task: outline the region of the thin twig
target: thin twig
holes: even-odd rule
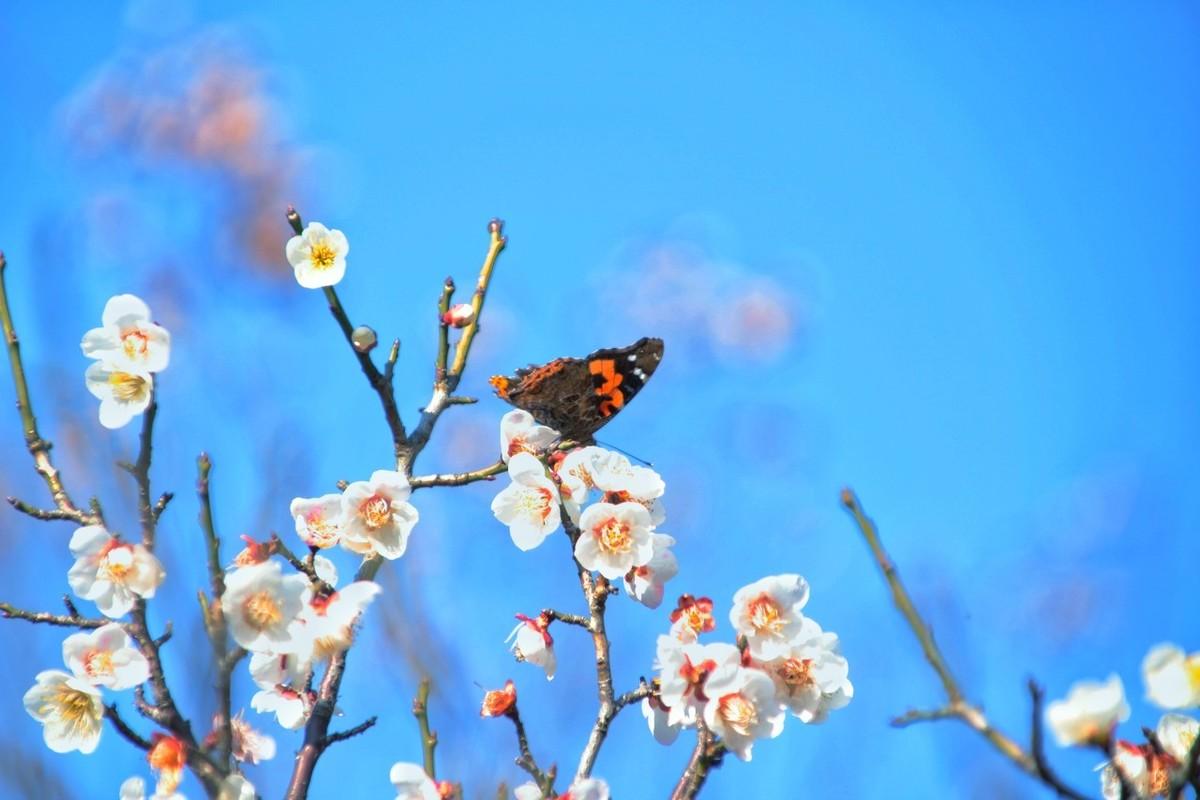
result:
[[[7,264],[4,254],[0,251],[0,327],[3,331],[15,390],[18,411],[20,415],[27,448],[33,458],[35,469],[43,478],[60,515],[43,517],[47,519],[68,519],[83,526],[103,523],[103,519],[94,509],[90,512],[81,510],[72,501],[50,456],[51,443],[40,436],[20,352],[19,340],[14,325],[8,299],[5,278]],[[15,506],[24,511],[28,506],[23,507]]]
[[[514,761],[515,765],[527,772],[533,779],[544,796],[553,797],[554,769],[549,773],[544,772],[539,768],[530,748],[526,731],[517,706],[515,702],[505,715],[512,721],[518,741],[519,756]]]
[[[318,590],[332,591],[332,587],[318,575],[313,564],[301,559],[287,547],[279,536],[273,532],[267,544],[270,550],[280,555],[295,569],[306,576]]]
[[[563,612],[558,611],[550,608],[545,608],[541,613],[553,620],[580,627],[590,631],[591,622],[590,618],[581,615]]]
[[[214,687],[218,706],[215,748],[218,762],[226,772],[232,768],[233,733],[232,728],[232,671],[237,659],[229,659],[227,631],[221,601],[225,588],[219,537],[215,525],[211,501],[211,480],[212,462],[207,453],[201,452],[197,458],[197,474],[196,489],[199,506],[198,518],[205,545],[206,559],[212,596],[209,602],[202,601],[205,618],[205,626],[208,633],[216,667],[216,679]]]
[[[109,720],[120,735],[135,746],[142,750],[147,751],[151,749],[151,742],[141,736],[121,718],[116,704],[104,705],[104,716]]]
[[[363,733],[375,725],[378,719],[377,716],[373,716],[362,723],[347,730],[333,733],[328,735],[325,740],[325,747],[346,740]]]
[[[1031,729],[1030,752],[1039,777],[1045,785],[1055,791],[1058,796],[1072,800],[1088,800],[1085,796],[1076,791],[1062,781],[1051,767],[1044,750],[1043,708],[1044,690],[1031,678],[1028,682],[1028,689],[1031,700]]]
[[[55,626],[79,628],[84,629],[96,629],[113,621],[106,619],[86,618],[78,615],[59,615],[46,612],[31,612],[17,608],[7,603],[0,603],[0,616],[7,619],[21,619],[32,623],[47,624]]]
[[[392,437],[393,446],[397,459],[407,443],[407,436],[404,424],[397,407],[391,378],[392,370],[389,365],[385,365],[385,371],[380,373],[369,353],[361,351],[354,346],[353,336],[354,328],[333,286],[326,286],[323,290],[331,312],[356,358],[371,387],[378,396]],[[296,235],[302,235],[304,227],[301,218],[294,208],[289,207],[287,211],[287,219]],[[398,342],[393,347],[392,352],[398,356]],[[389,361],[394,365],[394,360],[389,354]]]
[[[460,486],[484,480],[492,480],[498,475],[506,471],[508,465],[501,460],[482,468],[468,472],[439,474],[420,476],[410,478],[410,486],[414,489],[438,486]]]
[[[489,248],[480,271],[472,301],[473,318],[465,328],[455,348],[453,361],[448,364],[448,338],[448,327],[442,322],[439,331],[439,348],[435,366],[434,388],[430,401],[422,411],[420,420],[409,438],[408,445],[398,459],[398,469],[409,474],[417,456],[428,442],[436,423],[442,412],[452,404],[450,400],[458,386],[480,323],[480,316],[498,257],[508,241],[503,235],[503,222],[494,218],[488,225],[490,240]],[[445,313],[454,282],[447,280],[439,304],[439,312]]]
[[[412,705],[412,712],[417,721],[421,740],[424,772],[431,778],[436,778],[436,767],[435,752],[438,741],[436,732],[431,730],[428,713],[428,701],[431,689],[431,680],[427,677],[422,679],[418,687],[418,691]]]
[[[920,644],[926,659],[942,683],[948,701],[944,707],[930,711],[912,711],[894,720],[893,724],[906,725],[917,722],[950,719],[959,720],[985,738],[995,749],[1025,772],[1064,797],[1079,799],[1084,797],[1065,786],[1048,782],[1037,764],[1034,756],[1027,752],[1014,740],[991,725],[981,710],[966,700],[965,696],[933,638],[932,632],[918,611],[900,577],[897,568],[884,549],[875,525],[866,515],[854,492],[847,488],[841,494],[842,504],[851,515],[869,547],[891,591],[895,605],[907,622]]]
[[[160,519],[166,508],[175,495],[171,492],[163,492],[154,505],[153,510],[154,518],[156,522]]]

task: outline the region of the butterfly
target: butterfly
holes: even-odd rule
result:
[[[598,350],[583,358],[562,357],[540,366],[521,368],[512,377],[494,376],[489,381],[500,398],[530,413],[536,421],[557,430],[563,438],[579,442],[591,442],[594,433],[609,421],[632,400],[653,374],[662,359],[664,344],[660,338],[644,337],[628,346]]]

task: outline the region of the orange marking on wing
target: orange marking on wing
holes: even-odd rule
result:
[[[603,399],[600,404],[599,409],[601,416],[606,417],[612,416],[624,406],[625,402],[622,391],[617,387]]]
[[[611,359],[598,359],[589,363],[589,372],[593,375],[598,375],[602,377],[604,382],[594,390],[596,394],[603,397],[615,394],[620,395],[619,387],[622,381],[622,376],[615,369],[615,362]]]
[[[508,379],[503,376],[497,375],[491,377],[489,380],[490,385],[494,387],[497,395],[502,399],[507,399],[508,395],[509,383]]]

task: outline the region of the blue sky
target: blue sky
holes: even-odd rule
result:
[[[1028,796],[1037,789],[953,725],[891,730],[890,715],[938,701],[938,688],[836,499],[843,484],[857,488],[970,694],[1019,739],[1027,729],[1024,678],[1034,674],[1058,695],[1075,679],[1121,673],[1136,711],[1128,733],[1157,719],[1142,700],[1138,664],[1149,645],[1168,639],[1197,650],[1200,629],[1183,594],[1194,573],[1200,494],[1197,345],[1200,340],[1200,157],[1199,18],[1189,4],[908,4],[904,13],[873,5],[763,3],[753,9],[678,3],[589,7],[260,4],[135,4],[103,7],[9,9],[0,21],[8,123],[0,128],[0,178],[6,188],[0,240],[39,412],[76,493],[102,492],[119,526],[132,530],[131,488],[106,465],[135,447],[135,428],[109,433],[96,424],[77,343],[113,293],[139,293],[176,335],[172,367],[163,377],[155,484],[178,492],[161,535],[169,576],[156,616],[176,623],[167,668],[196,721],[212,711],[202,678],[182,677],[208,654],[193,609],[201,577],[191,471],[197,451],[212,453],[218,523],[226,539],[288,530],[287,503],[388,465],[389,440],[372,397],[320,299],[293,283],[282,257],[285,203],[346,232],[353,245],[342,297],[354,318],[404,342],[396,379],[408,420],[427,399],[434,338],[432,307],[445,274],[469,286],[485,250],[487,219],[504,217],[509,237],[464,390],[486,399],[448,414],[417,472],[491,462],[502,403],[486,396],[488,374],[659,333],[668,347],[659,375],[601,438],[651,460],[667,481],[668,524],[684,569],[671,589],[713,596],[724,619],[734,589],[770,572],[799,571],[813,584],[812,616],[841,635],[858,697],[822,728],[791,724],[747,765],[729,762],[712,778],[706,797],[788,797],[813,784],[829,797]],[[480,688],[516,679],[538,757],[573,764],[591,715],[586,642],[561,630],[562,674],[550,685],[503,650],[513,613],[579,604],[563,541],[521,555],[487,510],[498,484],[417,494],[422,519],[406,558],[390,566],[350,668],[345,725],[379,713],[378,729],[323,759],[313,793],[388,797],[387,767],[420,756],[408,705],[422,668],[441,675],[433,705],[444,775],[467,780],[469,796],[491,797],[496,780],[519,781],[511,732],[474,718]],[[58,633],[13,622],[0,627],[4,650],[28,654],[2,666],[8,742],[73,797],[114,796],[121,779],[146,767],[112,734],[94,757],[50,755],[19,701],[37,670],[58,667]],[[0,548],[15,570],[2,599],[52,609],[66,586],[68,528],[35,524],[5,511]],[[686,743],[660,752],[633,712],[621,718],[597,766],[621,798],[664,796],[687,758]],[[618,600],[611,625],[619,686],[647,673],[666,616]],[[41,500],[14,414],[3,424],[5,492]],[[298,737],[276,730],[282,756],[250,774],[267,796],[280,795]],[[1062,753],[1062,772],[1091,790],[1091,754]],[[234,128],[200,126],[215,92]]]

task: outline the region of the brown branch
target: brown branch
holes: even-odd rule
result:
[[[363,733],[371,728],[377,723],[378,717],[373,715],[372,717],[348,730],[336,732],[328,735],[325,740],[325,747],[354,737]]]
[[[494,218],[488,225],[490,240],[489,248],[480,271],[472,301],[473,319],[463,330],[455,348],[453,361],[449,363],[448,327],[445,322],[440,322],[438,351],[436,359],[434,388],[430,401],[422,411],[420,420],[409,438],[408,445],[398,456],[398,469],[411,475],[412,465],[421,451],[428,442],[437,421],[443,411],[455,403],[451,399],[460,382],[474,339],[479,330],[480,316],[498,257],[508,241],[502,234],[504,223]],[[450,296],[454,289],[453,282],[448,279],[444,285],[438,308],[441,315],[448,309]]]
[[[175,495],[171,492],[165,492],[160,495],[153,508],[154,519],[156,523],[165,511],[167,506]]]
[[[431,680],[426,676],[419,684],[417,693],[412,705],[412,712],[417,721],[422,745],[424,771],[432,779],[436,779],[436,767],[435,752],[438,741],[436,732],[431,730],[428,714],[428,701],[431,689]]]
[[[73,503],[50,456],[51,443],[40,436],[20,352],[19,341],[13,321],[8,299],[5,278],[7,264],[4,254],[0,251],[0,328],[2,328],[12,374],[18,411],[20,415],[27,448],[33,459],[35,469],[45,482],[57,510],[53,516],[37,517],[47,519],[66,519],[83,526],[104,523],[97,506],[93,506],[91,512],[82,510]],[[18,506],[14,501],[14,506],[28,514],[28,506]]]
[[[353,339],[354,328],[332,285],[323,288],[331,313],[347,341],[371,387],[378,396],[391,434],[395,454],[398,459],[408,440],[407,433],[396,404],[392,380],[393,356],[398,357],[399,343],[395,342],[383,373],[379,371],[369,353],[355,347]],[[304,227],[301,218],[294,208],[289,206],[286,217],[296,235],[302,235]]]
[[[120,735],[135,746],[144,751],[148,751],[152,748],[151,742],[142,737],[123,720],[118,711],[116,703],[104,706],[104,716],[109,720]]]
[[[519,756],[515,759],[514,764],[528,773],[533,779],[544,796],[549,797],[556,796],[553,789],[557,771],[556,766],[551,766],[550,771],[542,771],[538,766],[530,748],[526,731],[517,706],[515,702],[505,715],[512,721],[518,741]]]
[[[721,765],[725,752],[725,747],[706,726],[702,720],[697,723],[697,743],[671,796],[671,800],[690,800],[698,795],[705,783],[712,768]]]
[[[1010,737],[991,725],[981,709],[967,701],[959,683],[952,673],[934,639],[932,632],[918,611],[900,577],[897,568],[884,549],[876,527],[866,514],[853,491],[846,487],[841,494],[841,502],[852,517],[868,545],[892,593],[894,603],[916,637],[928,662],[942,683],[947,699],[946,706],[930,711],[911,711],[892,722],[899,727],[917,722],[950,719],[959,720],[983,737],[1000,753],[1026,773],[1064,797],[1079,799],[1083,797],[1056,780],[1050,782],[1039,766],[1035,756],[1027,752]],[[1040,737],[1040,727],[1035,733]]]
[[[1064,783],[1052,769],[1044,751],[1043,710],[1044,690],[1031,678],[1028,682],[1028,689],[1031,700],[1031,732],[1030,751],[1038,776],[1045,785],[1055,791],[1057,796],[1074,800],[1087,800],[1086,796],[1076,791]]]
[[[295,569],[306,576],[318,591],[332,591],[333,587],[319,577],[313,564],[308,560],[302,560],[286,546],[279,536],[273,532],[267,544],[270,550],[280,555]]]
[[[415,489],[439,486],[460,486],[484,480],[492,480],[498,475],[506,472],[507,466],[501,459],[496,462],[483,468],[467,472],[439,474],[420,476],[410,478],[410,486]]]
[[[65,627],[70,627],[84,629],[94,629],[112,622],[108,619],[85,618],[77,614],[69,615],[59,615],[46,612],[31,612],[17,608],[7,603],[0,603],[0,616],[7,619],[19,619],[34,623]]]
[[[553,609],[547,608],[541,612],[551,619],[583,628],[590,631],[591,622],[590,618],[580,615],[562,612]]]
[[[216,530],[211,501],[211,482],[212,460],[203,451],[196,459],[197,473],[196,489],[199,506],[198,519],[205,545],[206,557],[212,600],[206,602],[201,591],[201,601],[205,627],[209,637],[216,669],[215,692],[218,706],[215,749],[218,763],[227,772],[232,769],[232,670],[244,652],[240,647],[230,654],[226,625],[220,601],[225,591],[224,574],[220,549],[220,539]]]

